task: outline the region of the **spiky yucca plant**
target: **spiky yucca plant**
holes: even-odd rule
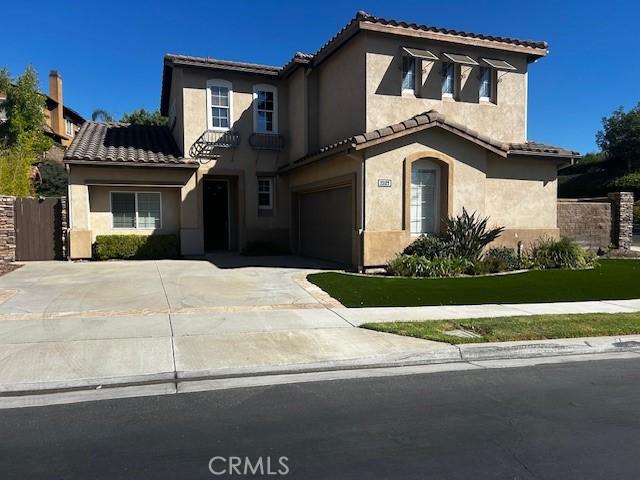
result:
[[[489,218],[477,216],[477,212],[470,214],[463,207],[462,214],[457,216],[448,218],[445,222],[446,228],[445,240],[449,248],[450,256],[465,258],[472,261],[478,260],[483,250],[488,244],[497,239],[504,230],[503,226],[487,230],[487,226]]]

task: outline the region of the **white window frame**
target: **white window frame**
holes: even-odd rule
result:
[[[456,64],[452,62],[443,62],[442,69],[444,72],[444,65],[451,65],[453,71],[452,92],[448,93],[442,92],[441,94],[442,98],[448,98],[452,99],[456,97],[457,91],[457,71]],[[446,77],[443,73],[441,81],[441,92],[444,85],[444,79]]]
[[[274,186],[274,181],[273,177],[262,176],[257,178],[257,194],[258,210],[273,210]],[[269,205],[260,205],[259,201],[260,193],[260,181],[267,181],[269,184]]]
[[[409,55],[402,55],[401,63],[402,61],[401,70],[401,83],[404,83],[404,59],[408,58],[413,60],[413,74],[414,80],[412,88],[405,88],[401,84],[402,93],[415,94],[417,90],[418,74],[418,65],[419,59],[413,56]]]
[[[482,66],[480,72],[479,96],[479,101],[488,103],[492,103],[494,100],[494,69],[490,67],[486,67]],[[482,74],[484,68],[488,71],[489,79],[489,96],[480,96],[480,89],[482,85]]]
[[[109,211],[111,215],[111,228],[114,230],[143,230],[148,231],[159,230],[163,228],[162,192],[158,191],[131,191],[115,190],[110,192],[109,196],[110,202]],[[135,216],[135,227],[115,227],[114,222],[112,205],[113,203],[113,194],[116,193],[134,194]],[[159,199],[160,225],[157,227],[138,227],[138,195],[139,193],[147,194],[154,193],[159,195]]]
[[[440,200],[441,167],[433,160],[428,158],[424,158],[411,163],[410,186],[410,195],[409,202],[410,206],[409,229],[412,237],[416,237],[425,234],[437,234],[440,230]],[[413,193],[413,173],[414,169],[430,172],[434,172],[434,207],[433,211],[434,219],[434,231],[432,232],[427,231],[415,232],[413,230],[413,225],[414,221],[413,214],[413,205],[411,202],[411,196]]]
[[[75,132],[74,131],[74,125],[72,121],[71,121],[67,118],[65,118],[65,132],[68,137],[73,137]]]
[[[253,86],[253,129],[255,133],[278,134],[278,90],[275,86],[267,84],[258,84]],[[272,131],[262,131],[258,130],[258,101],[257,103],[258,92],[273,92],[273,120],[272,124],[273,128]]]
[[[234,121],[233,112],[233,90],[232,83],[226,80],[220,79],[209,79],[206,83],[206,93],[207,98],[206,102],[207,108],[207,125],[209,130],[224,132],[232,130]],[[213,122],[211,94],[211,87],[220,87],[227,88],[229,97],[228,101],[229,125],[228,127],[214,127]]]

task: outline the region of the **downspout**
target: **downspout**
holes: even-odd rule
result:
[[[359,241],[359,261],[357,267],[359,272],[364,273],[365,269],[364,260],[364,240],[366,223],[365,216],[366,212],[365,208],[366,202],[366,164],[363,152],[362,154],[347,153],[347,157],[360,162],[360,189],[361,193],[360,218],[360,223],[358,231]]]

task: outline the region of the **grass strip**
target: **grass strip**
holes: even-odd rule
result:
[[[374,323],[363,324],[362,328],[383,332],[454,344],[532,340],[640,334],[640,313],[622,313],[620,314],[585,314],[518,316],[511,317],[413,322]],[[482,336],[478,338],[465,338],[448,335],[443,332],[458,329],[470,331]]]

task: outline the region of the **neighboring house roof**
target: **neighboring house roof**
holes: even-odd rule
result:
[[[178,148],[168,128],[163,126],[141,125],[113,122],[97,122],[91,121],[83,124],[64,156],[65,163],[74,164],[119,164],[135,166],[165,166],[198,168],[197,162],[181,158]]]
[[[440,127],[481,146],[503,157],[510,155],[537,155],[552,158],[575,158],[580,156],[579,152],[535,142],[519,143],[508,143],[497,141],[485,135],[466,127],[460,123],[447,120],[445,116],[434,110],[419,114],[402,122],[379,129],[353,136],[325,146],[314,152],[300,158],[284,169],[295,168],[331,155],[349,150],[360,150],[433,127]]]
[[[86,121],[82,115],[76,111],[67,106],[63,106],[63,115],[65,118],[69,118],[77,124],[82,124]]]
[[[168,99],[171,82],[170,71],[174,65],[182,65],[235,71],[277,77],[286,77],[295,71],[298,67],[310,65],[315,67],[362,30],[375,31],[404,36],[424,38],[452,43],[469,44],[525,53],[531,61],[547,55],[548,42],[482,34],[406,22],[374,16],[360,10],[347,24],[314,54],[296,52],[290,61],[281,67],[214,59],[213,58],[168,54],[164,56],[164,64],[161,99],[161,114],[166,115],[168,111]]]

